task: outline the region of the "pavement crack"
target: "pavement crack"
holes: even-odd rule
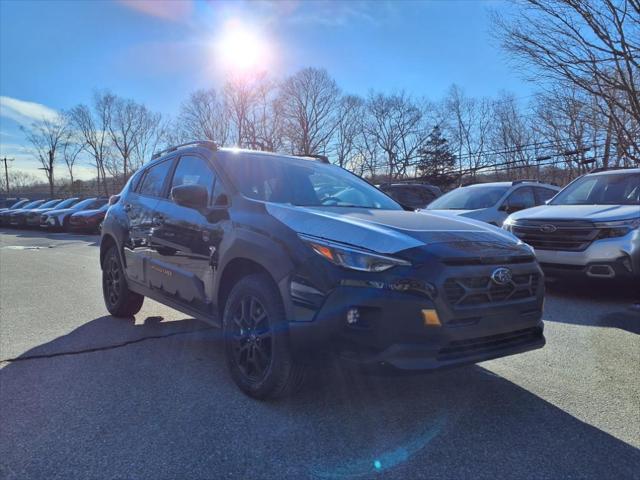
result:
[[[149,340],[153,340],[167,338],[180,335],[186,335],[206,331],[214,330],[216,327],[207,327],[189,331],[173,332],[161,335],[157,335],[147,336],[115,344],[76,350],[50,353],[51,354],[45,354],[25,355],[13,358],[1,359],[0,363],[9,363],[28,360],[43,359],[53,358],[62,356],[75,355],[111,350],[121,348],[130,345],[143,342]]]

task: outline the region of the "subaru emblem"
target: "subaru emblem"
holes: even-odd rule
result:
[[[494,270],[491,275],[491,280],[495,283],[499,285],[504,285],[509,284],[512,280],[512,273],[510,269],[503,267],[501,267]]]

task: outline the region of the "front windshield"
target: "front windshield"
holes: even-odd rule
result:
[[[91,206],[95,203],[96,203],[96,199],[94,198],[89,198],[91,199],[86,199],[79,202],[74,205],[73,206],[74,209],[78,209],[78,210],[87,208]]]
[[[28,200],[20,200],[9,207],[9,209],[16,209],[25,205],[28,204]]]
[[[43,200],[37,200],[32,202],[31,202],[24,206],[23,208],[26,209],[31,209],[40,206],[43,202]]]
[[[432,202],[427,206],[427,209],[463,210],[472,210],[493,207],[508,190],[509,186],[474,186],[472,187],[461,187],[445,194]]]
[[[402,210],[400,206],[386,195],[356,176],[336,166],[326,164],[316,161],[266,155],[257,155],[246,153],[231,153],[221,152],[218,159],[236,187],[245,197],[263,201],[309,207],[354,207],[375,209]]]
[[[56,205],[57,210],[58,209],[62,209],[67,208],[74,205],[79,200],[76,198],[70,198],[63,201]]]
[[[585,176],[572,183],[554,197],[550,204],[555,205],[640,205],[640,173],[629,174],[624,172],[619,174],[605,174]]]
[[[41,207],[38,208],[48,208],[56,206],[60,201],[59,199],[54,199],[56,200],[51,200],[46,202],[39,206]]]

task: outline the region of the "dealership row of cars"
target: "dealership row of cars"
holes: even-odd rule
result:
[[[18,199],[7,207],[0,209],[0,226],[20,228],[27,228],[31,227],[40,228],[52,231],[71,231],[91,233],[98,233],[109,205],[107,198],[96,197],[86,198],[73,197],[64,199],[42,199],[38,200]]]

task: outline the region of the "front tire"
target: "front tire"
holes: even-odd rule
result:
[[[124,269],[116,247],[114,244],[107,252],[104,258],[102,269],[102,276],[103,298],[108,311],[114,316],[118,317],[129,318],[140,312],[145,297],[129,290],[126,281]]]
[[[233,287],[225,306],[223,317],[223,332],[227,365],[234,381],[245,394],[256,399],[265,399],[281,397],[295,392],[301,385],[304,378],[305,367],[294,360],[289,343],[287,322],[280,294],[270,277],[264,274],[254,274],[243,278]]]

